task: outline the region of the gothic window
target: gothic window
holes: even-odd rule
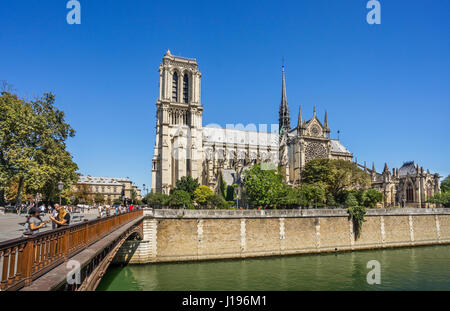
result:
[[[184,103],[188,103],[188,84],[189,86],[188,80],[188,76],[186,73],[183,78],[183,101]]]
[[[172,80],[172,99],[174,102],[178,102],[178,73],[176,72],[174,72]]]
[[[308,162],[314,159],[323,158],[328,158],[327,150],[323,144],[316,142],[312,142],[307,145],[305,152],[306,156],[305,158],[306,162]]]
[[[407,187],[406,192],[406,198],[408,202],[413,202],[414,200],[413,192],[413,188],[411,184],[410,183]]]

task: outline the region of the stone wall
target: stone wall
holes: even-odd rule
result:
[[[325,209],[315,210],[238,210],[146,210],[144,224],[144,241],[127,241],[115,258],[115,263],[145,263],[237,258],[356,250],[408,246],[440,244],[450,244],[450,209],[411,209],[371,209],[367,212],[360,237],[355,239],[353,224],[348,218],[347,210],[338,209],[330,210]]]

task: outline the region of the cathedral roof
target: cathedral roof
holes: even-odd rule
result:
[[[350,154],[352,153],[345,147],[341,144],[339,140],[331,139],[331,152],[345,153]]]
[[[408,174],[413,175],[417,173],[417,166],[414,161],[408,161],[410,162],[405,162],[399,170],[399,176],[405,176]]]

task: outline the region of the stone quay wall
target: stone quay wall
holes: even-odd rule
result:
[[[144,264],[149,263],[256,257],[345,251],[425,245],[450,244],[450,209],[407,209],[368,209],[359,239],[355,239],[353,223],[348,216],[347,210],[343,209],[275,210],[180,210],[148,209],[144,211],[145,218],[143,222],[144,239],[140,241],[127,241],[119,252],[114,261],[116,263]]]

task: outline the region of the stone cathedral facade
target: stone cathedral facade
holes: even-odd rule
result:
[[[269,165],[271,167],[280,167],[287,183],[295,186],[301,182],[301,170],[309,160],[319,158],[340,159],[353,161],[353,154],[336,139],[331,139],[327,113],[325,113],[323,122],[318,118],[314,107],[312,118],[304,121],[300,107],[296,125],[291,127],[290,113],[287,98],[284,65],[282,71],[282,93],[279,111],[279,123],[275,129],[262,131],[255,128],[220,128],[216,126],[203,126],[202,120],[203,108],[201,101],[201,76],[196,59],[174,56],[168,50],[159,66],[159,94],[156,104],[157,109],[156,136],[152,166],[152,191],[168,194],[175,186],[176,181],[185,176],[197,177],[201,184],[207,185],[217,192],[222,178],[230,185],[239,182],[242,172],[255,164]],[[379,181],[383,178],[373,170],[366,170],[372,174],[372,186],[385,192],[386,204],[397,205],[401,202],[405,202],[406,198],[411,199],[411,203],[418,203],[419,197],[423,199],[423,195],[407,195],[405,190],[397,190],[406,182],[401,182],[398,174],[389,175],[389,187]],[[439,190],[439,175],[429,175],[424,182],[419,183],[419,185],[432,183],[433,193]],[[384,189],[394,189],[389,195]],[[415,192],[426,193],[425,188]],[[419,170],[418,173],[427,174]]]

